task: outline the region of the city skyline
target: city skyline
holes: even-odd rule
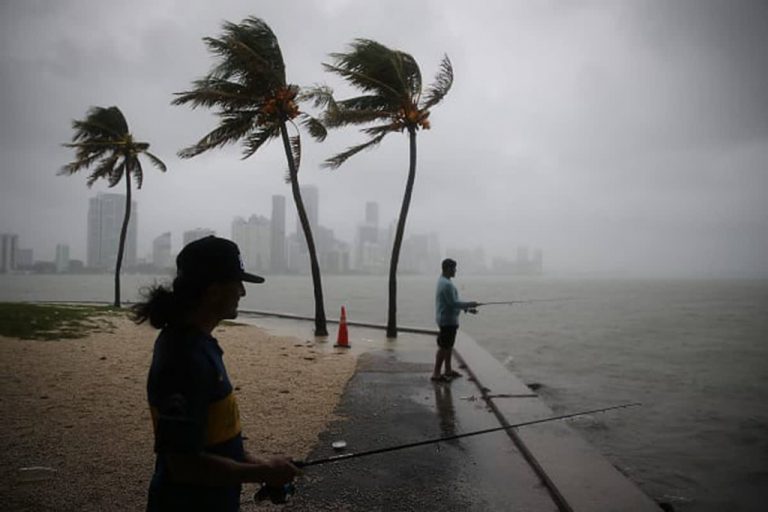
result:
[[[247,218],[236,216],[232,218],[229,232],[221,233],[212,228],[199,226],[176,233],[165,230],[152,238],[149,251],[137,252],[137,232],[141,230],[139,202],[133,199],[123,268],[127,271],[172,269],[176,256],[183,246],[195,240],[212,234],[232,239],[240,246],[243,260],[248,270],[265,273],[308,273],[308,262],[303,234],[297,221],[295,232],[285,235],[286,196],[272,195],[272,215],[268,217],[254,213]],[[334,230],[322,225],[319,219],[321,201],[317,186],[301,186],[303,196],[307,198],[307,211],[317,242],[322,271],[336,273],[385,273],[388,266],[396,219],[392,219],[385,229],[379,225],[379,204],[373,201],[366,201],[352,240],[340,240],[335,237]],[[71,262],[77,262],[75,270],[104,271],[113,269],[117,250],[117,240],[125,206],[125,195],[99,192],[88,200],[86,257],[84,261],[74,256],[79,253],[67,242],[57,243],[53,260],[42,258],[31,248],[19,247],[19,234],[3,234],[3,251],[17,259],[21,251],[29,251],[28,263],[16,268],[68,271]],[[403,273],[432,273],[439,259],[445,256],[463,259],[465,272],[486,273],[495,269],[508,273],[541,274],[541,249],[536,249],[539,255],[537,271],[530,271],[524,257],[521,263],[520,252],[529,250],[519,246],[516,266],[505,256],[486,258],[483,247],[461,248],[451,247],[442,252],[438,233],[405,233],[399,269]],[[272,256],[280,254],[285,256],[273,266]],[[8,256],[2,262],[7,267]],[[157,221],[151,227],[158,228]]]

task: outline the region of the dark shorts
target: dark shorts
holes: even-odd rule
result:
[[[437,344],[440,348],[447,349],[452,349],[455,343],[458,326],[439,326],[439,333],[437,337]]]

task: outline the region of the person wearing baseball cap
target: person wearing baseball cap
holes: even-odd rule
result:
[[[245,294],[244,282],[263,283],[265,278],[245,271],[238,247],[234,242],[213,235],[188,243],[176,257],[177,273],[170,288],[162,285],[151,287],[145,301],[134,306],[134,321],[140,324],[146,321],[161,331],[156,339],[147,384],[147,392],[154,430],[155,467],[149,488],[147,510],[237,511],[240,507],[241,483],[255,482],[277,487],[290,483],[299,472],[287,456],[255,457],[244,449],[238,406],[223,361],[223,351],[211,332],[222,320],[236,318],[239,301]]]

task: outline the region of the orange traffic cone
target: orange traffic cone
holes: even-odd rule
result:
[[[348,332],[346,320],[346,313],[345,306],[341,306],[341,313],[337,338],[337,342],[334,347],[349,348]]]

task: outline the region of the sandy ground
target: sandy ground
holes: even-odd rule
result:
[[[54,341],[28,341],[0,337],[0,511],[81,511],[144,510],[147,486],[153,469],[152,432],[144,387],[156,331],[146,326],[137,326],[123,317],[110,317],[100,332],[81,339]],[[225,352],[224,359],[238,398],[247,449],[255,453],[284,453],[299,459],[307,455],[328,423],[335,419],[333,413],[346,384],[355,369],[354,355],[305,340],[275,337],[253,326],[225,325],[213,332]],[[244,490],[242,510],[257,509],[246,501],[257,487],[248,484]],[[55,470],[51,472],[21,469],[39,466]]]

